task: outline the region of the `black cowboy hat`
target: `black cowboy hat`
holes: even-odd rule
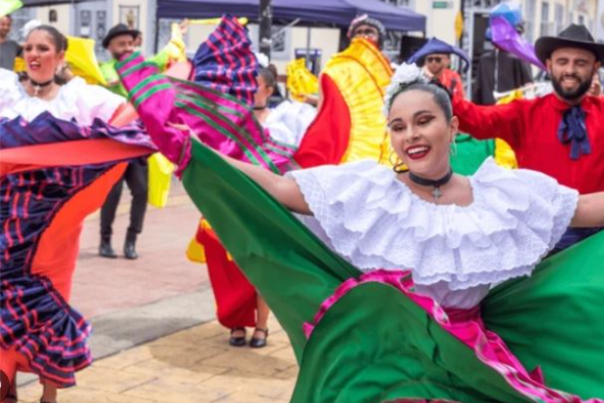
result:
[[[109,44],[111,40],[118,36],[125,35],[129,35],[135,38],[141,33],[137,30],[131,29],[123,23],[121,23],[111,28],[103,40],[102,45],[105,49],[108,48]]]
[[[535,44],[536,55],[541,62],[545,64],[546,61],[556,49],[567,47],[570,48],[578,48],[590,51],[594,54],[599,62],[604,63],[604,44],[598,44],[588,30],[584,25],[571,24],[571,25],[559,33],[557,37],[542,37],[537,40]]]

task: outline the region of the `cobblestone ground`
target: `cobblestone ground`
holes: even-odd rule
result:
[[[92,366],[78,373],[78,386],[60,392],[58,402],[63,403],[114,403],[171,402],[175,403],[238,402],[266,402],[277,403],[289,401],[297,374],[297,366],[286,335],[273,318],[270,324],[269,345],[264,349],[234,348],[227,344],[228,332],[213,320],[191,327],[194,322],[185,323],[181,329],[167,330],[164,336],[96,360]],[[185,256],[185,250],[197,227],[199,214],[178,182],[174,182],[168,205],[164,210],[149,207],[143,233],[139,238],[138,249],[141,257],[136,261],[103,259],[98,256],[99,228],[98,212],[87,220],[82,233],[80,255],[74,279],[71,304],[89,319],[100,322],[115,315],[123,315],[111,326],[128,327],[128,313],[158,305],[170,305],[174,298],[185,298],[209,287],[207,271],[204,265],[189,262]],[[125,186],[114,229],[114,247],[120,256],[128,220],[130,194]],[[39,402],[42,387],[35,380],[19,388],[19,402]],[[199,300],[199,309],[209,309],[211,320],[214,301],[208,291],[204,300]],[[106,339],[113,329],[102,327],[93,332],[93,339]],[[21,384],[35,378],[21,374],[20,379]],[[186,318],[188,312],[177,312],[178,319]]]
[[[89,368],[79,373],[78,386],[61,392],[58,399],[62,403],[153,403],[158,402],[189,403],[208,403],[212,402],[229,403],[284,403],[289,401],[297,374],[297,366],[286,335],[273,319],[268,346],[262,349],[252,349],[248,347],[236,348],[228,346],[226,330],[215,322],[210,322],[154,341],[97,361]],[[27,386],[20,391],[20,402],[38,403],[42,387],[36,383]]]

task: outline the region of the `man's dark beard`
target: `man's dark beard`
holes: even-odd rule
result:
[[[579,87],[577,89],[570,91],[564,90],[559,82],[564,78],[562,76],[559,80],[552,76],[552,84],[556,93],[565,100],[570,101],[575,101],[583,97],[589,90],[591,86],[592,80],[581,81],[579,77],[575,75],[571,76],[580,81]]]
[[[119,53],[115,52],[116,53],[112,52],[112,55],[113,59],[118,60],[122,59],[121,58],[126,52]]]

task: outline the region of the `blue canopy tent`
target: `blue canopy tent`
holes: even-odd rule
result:
[[[387,29],[406,32],[415,31],[425,32],[426,22],[426,17],[407,9],[398,7],[375,0],[272,0],[272,7],[273,20],[299,20],[303,23],[317,23],[334,24],[341,27],[347,27],[355,16],[362,14],[367,14],[381,21]],[[259,15],[259,0],[158,0],[157,19],[167,18],[178,19],[187,17],[191,19],[214,18],[226,13],[257,20]]]

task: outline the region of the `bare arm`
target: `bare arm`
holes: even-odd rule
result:
[[[304,198],[302,193],[297,183],[294,179],[275,174],[263,168],[233,159],[233,158],[219,154],[222,158],[236,168],[242,171],[287,208],[294,212],[307,215],[311,215],[312,213]]]
[[[219,153],[211,149],[210,150],[218,155],[227,162],[244,173],[287,208],[294,212],[307,215],[313,215],[297,183],[294,179],[275,174],[261,167],[237,160]],[[184,131],[192,132],[189,126],[181,124],[168,123],[168,126]],[[194,141],[199,141],[192,133],[190,138]]]
[[[604,227],[604,192],[580,195],[577,208],[575,214],[571,223],[571,227],[581,228]]]

